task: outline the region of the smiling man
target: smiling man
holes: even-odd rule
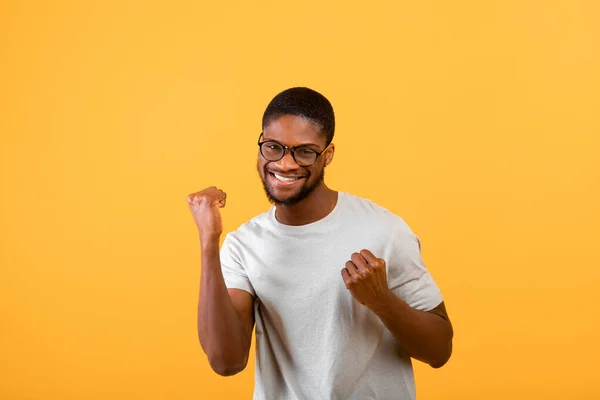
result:
[[[335,124],[333,108],[324,96],[308,88],[292,88],[277,94],[265,110],[260,137],[257,168],[267,196],[275,206],[226,235],[219,250],[220,237],[223,231],[219,208],[225,206],[226,194],[214,186],[189,195],[188,204],[199,230],[202,269],[198,315],[198,330],[200,342],[214,372],[224,376],[236,374],[246,368],[251,342],[252,332],[256,324],[256,373],[254,399],[415,399],[415,389],[411,357],[437,368],[443,366],[451,356],[453,331],[440,291],[421,259],[419,239],[400,217],[366,199],[331,189],[324,183],[324,169],[333,161],[335,149],[333,142]]]

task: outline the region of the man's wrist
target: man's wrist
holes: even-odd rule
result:
[[[406,302],[394,294],[390,289],[389,291],[385,293],[377,303],[370,307],[373,312],[381,319],[397,318],[401,315],[404,316],[414,311]]]
[[[198,236],[200,236],[200,241],[202,250],[206,250],[219,247],[220,239],[221,234],[213,234],[215,233],[207,234],[202,234],[202,233]]]
[[[392,310],[398,299],[395,295],[391,290],[387,290],[369,307],[374,313],[378,315],[382,314],[388,314],[390,310]]]

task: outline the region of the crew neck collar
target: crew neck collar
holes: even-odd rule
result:
[[[341,206],[345,199],[346,193],[344,192],[338,191],[337,201],[331,212],[319,220],[303,225],[287,225],[278,221],[276,217],[276,207],[273,205],[269,211],[269,219],[275,228],[283,232],[294,234],[301,234],[321,232],[335,227],[341,211]]]

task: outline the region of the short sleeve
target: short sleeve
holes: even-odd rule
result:
[[[394,229],[394,234],[391,240],[391,247],[389,256],[386,260],[388,271],[388,283],[391,291],[413,308],[422,311],[429,311],[438,306],[443,300],[440,290],[427,269],[421,256],[421,247],[419,239],[407,226],[398,229]]]
[[[227,289],[239,289],[244,290],[255,296],[255,292],[246,272],[241,263],[239,254],[240,248],[236,239],[231,236],[231,234],[227,234],[221,247],[220,252],[220,257],[222,272]]]

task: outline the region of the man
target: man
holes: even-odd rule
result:
[[[328,188],[324,181],[324,168],[333,161],[335,147],[332,141],[335,125],[333,107],[324,96],[308,88],[291,88],[277,95],[267,107],[262,120],[263,131],[259,138],[258,171],[268,198],[275,205],[269,211],[254,218],[226,236],[220,251],[219,244],[223,229],[218,208],[225,206],[226,194],[214,186],[188,196],[188,203],[199,230],[202,268],[198,314],[199,340],[214,371],[224,377],[243,371],[247,363],[253,329],[256,322],[256,373],[254,399],[415,399],[415,391],[411,357],[437,368],[445,364],[451,355],[453,331],[440,291],[422,262],[419,240],[401,218],[368,200]]]

